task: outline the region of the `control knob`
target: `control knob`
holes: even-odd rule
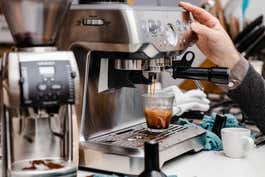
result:
[[[151,32],[153,34],[157,34],[158,32],[159,31],[160,31],[161,26],[161,22],[156,23],[154,20],[150,20],[148,21],[149,27],[149,32]]]

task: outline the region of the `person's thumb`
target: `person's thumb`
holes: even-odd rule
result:
[[[197,22],[195,22],[191,24],[191,28],[193,31],[199,35],[205,36],[205,37],[213,35],[213,30],[206,26]]]

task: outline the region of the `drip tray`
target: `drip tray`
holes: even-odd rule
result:
[[[170,125],[168,129],[162,132],[158,133],[153,133],[148,131],[145,123],[141,123],[143,124],[138,124],[127,128],[116,131],[110,132],[106,134],[90,139],[85,142],[81,142],[81,146],[85,148],[91,148],[93,147],[98,150],[100,149],[105,151],[114,153],[123,154],[125,149],[131,152],[135,151],[136,152],[143,151],[144,147],[144,142],[154,140],[160,143],[159,147],[161,152],[162,151],[175,145],[193,138],[204,134],[205,130],[199,127],[192,127],[184,126],[173,124]]]

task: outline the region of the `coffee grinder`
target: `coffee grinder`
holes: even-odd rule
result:
[[[67,16],[58,40],[58,46],[62,49],[70,49],[75,53],[80,75],[80,90],[82,106],[77,110],[80,126],[80,169],[98,170],[133,175],[139,175],[144,169],[144,142],[154,140],[159,142],[160,165],[184,153],[191,151],[197,152],[201,150],[205,132],[202,128],[182,126],[174,123],[169,126],[168,130],[157,134],[150,134],[147,130],[142,105],[142,94],[146,93],[146,85],[153,83],[151,77],[165,71],[170,72],[173,78],[183,78],[205,80],[222,84],[228,82],[228,70],[224,68],[195,68],[191,66],[193,58],[185,57],[180,57],[196,40],[196,35],[191,31],[190,26],[192,19],[190,13],[181,8],[175,7],[150,7],[130,6],[123,0],[80,0],[78,4],[72,5]]]
[[[57,35],[71,2],[70,0],[1,0],[1,7],[7,20],[11,32],[16,43],[16,47],[10,52],[6,53],[1,63],[1,116],[2,122],[3,156],[2,177],[46,177],[50,176],[63,177],[77,177],[77,165],[74,161],[73,156],[73,106],[78,102],[79,80],[79,74],[75,58],[71,51],[59,51],[54,46]]]

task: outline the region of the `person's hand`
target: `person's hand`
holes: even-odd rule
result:
[[[194,6],[190,3],[180,2],[179,5],[188,11],[192,13],[193,16],[197,22],[193,22],[191,25],[191,29],[197,34],[199,38],[197,42],[197,45],[204,55],[208,58],[215,64],[221,67],[229,67],[231,70],[240,59],[239,54],[234,45],[230,37],[223,28],[218,19],[213,16],[209,13],[201,8]]]

